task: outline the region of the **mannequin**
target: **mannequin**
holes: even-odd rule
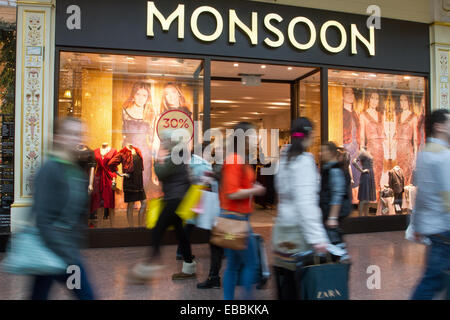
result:
[[[110,170],[107,164],[117,154],[116,150],[111,148],[107,142],[104,142],[101,147],[96,149],[94,153],[97,164],[95,175],[94,193],[93,193],[91,205],[91,212],[97,211],[97,216],[100,217],[100,208],[104,208],[103,220],[110,219],[110,227],[113,227],[114,221],[114,209],[115,205],[114,196],[114,192],[116,184],[116,174]]]
[[[372,155],[368,152],[365,146],[360,149],[361,150],[357,158],[353,160],[353,164],[357,170],[362,173],[361,174],[358,194],[359,206],[359,216],[368,216],[369,208],[369,202],[376,201],[376,194],[374,173],[373,166],[373,159]],[[361,163],[362,167],[358,164]]]
[[[144,226],[144,216],[147,204],[143,183],[143,172],[144,168],[143,164],[144,162],[141,151],[128,142],[122,150],[112,158],[108,165],[110,169],[120,176],[124,178],[123,188],[124,192],[124,200],[127,204],[127,219],[130,227],[134,227],[133,212],[135,202],[140,201],[141,205],[138,218],[139,220],[139,226]],[[117,168],[118,164],[122,164],[122,169],[123,173],[120,173]]]
[[[79,166],[84,170],[87,175],[89,179],[88,191],[90,195],[91,194],[93,190],[94,171],[96,165],[94,157],[93,152],[86,144],[80,143],[82,144],[78,144],[76,148],[77,152],[77,162]]]
[[[404,190],[405,184],[405,178],[402,170],[398,165],[389,171],[389,185],[391,189],[392,189],[394,193],[394,197],[395,211],[398,213],[402,213],[402,198]]]

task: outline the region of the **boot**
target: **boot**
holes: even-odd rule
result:
[[[216,276],[214,277],[207,277],[209,278],[205,281],[201,283],[198,283],[197,286],[198,289],[209,289],[213,288],[216,289],[220,289],[221,287],[220,277]]]
[[[183,262],[183,265],[181,273],[174,274],[172,277],[172,280],[179,280],[192,279],[196,277],[196,262],[194,261],[191,263],[189,263]]]
[[[161,270],[164,267],[160,265],[150,264],[138,263],[131,269],[128,275],[128,279],[135,282],[143,282],[147,281],[156,276],[157,271]]]

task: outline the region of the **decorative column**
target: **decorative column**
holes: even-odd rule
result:
[[[52,130],[53,117],[54,55],[54,35],[55,1],[49,0],[34,0],[32,1],[17,1],[17,43],[16,66],[15,132],[14,189],[14,202],[11,208],[11,229],[13,233],[23,222],[28,220],[27,214],[32,203],[33,183],[35,174],[43,162]]]
[[[435,22],[431,24],[430,28],[431,68],[431,104],[432,110],[442,108],[450,109],[450,94],[449,90],[450,58],[450,0],[434,0],[434,16]]]

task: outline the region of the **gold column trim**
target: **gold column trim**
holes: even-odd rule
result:
[[[35,1],[17,1],[17,5],[28,5],[45,6],[56,7],[56,5],[54,1],[53,1],[50,3],[41,2]]]
[[[436,42],[434,42],[429,45],[431,46],[435,45],[450,46],[450,43]]]
[[[450,22],[434,22],[429,25],[431,26],[441,26],[450,27]]]
[[[13,203],[12,205],[11,203],[11,208],[16,208],[31,207],[32,205],[32,203]]]

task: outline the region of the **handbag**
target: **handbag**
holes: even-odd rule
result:
[[[228,212],[223,214],[216,218],[216,220],[211,232],[210,242],[215,245],[224,248],[235,250],[243,250],[247,248],[247,243],[249,235],[249,228],[248,221],[244,218],[239,217],[239,216],[232,212]],[[228,216],[235,216],[232,218]]]
[[[46,246],[37,228],[28,226],[16,233],[13,233],[9,243],[6,256],[1,264],[1,268],[4,272],[23,275],[47,275],[62,274],[66,272],[67,266],[66,262],[50,249]]]

